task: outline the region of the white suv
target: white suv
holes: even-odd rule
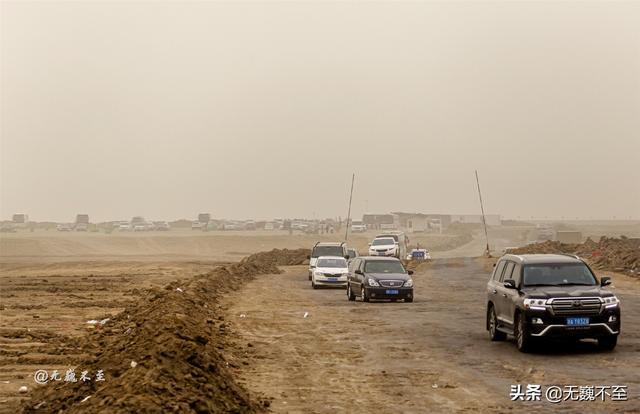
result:
[[[399,254],[398,249],[399,251],[398,245],[395,240],[391,237],[378,237],[380,238],[375,238],[369,246],[369,256],[391,256],[398,257]]]
[[[319,256],[316,262],[316,266],[312,273],[311,282],[311,286],[316,290],[320,285],[329,286],[346,286],[348,270],[347,260],[343,257],[337,256]]]

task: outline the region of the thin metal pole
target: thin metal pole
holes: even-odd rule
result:
[[[482,214],[482,218],[484,229],[485,236],[486,240],[486,249],[485,254],[490,254],[488,235],[487,230],[486,223],[485,214],[483,206],[483,202],[481,194],[478,175],[477,170],[475,170],[475,174],[477,185],[478,190],[481,209]]]
[[[355,173],[353,173],[352,178],[350,194],[348,210],[348,211],[345,234],[345,242],[349,241],[348,240],[348,236],[350,219],[351,206],[352,202],[353,191],[354,185]]]

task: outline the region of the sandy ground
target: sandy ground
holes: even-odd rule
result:
[[[521,383],[593,385],[622,384],[630,386],[631,401],[613,406],[563,404],[553,409],[581,412],[640,411],[638,376],[640,369],[639,282],[615,275],[616,290],[623,301],[623,334],[614,353],[599,353],[591,343],[550,347],[530,356],[518,353],[512,343],[489,343],[484,327],[483,293],[490,265],[478,259],[448,259],[482,254],[485,243],[481,232],[469,243],[451,245],[456,235],[418,235],[412,239],[433,247],[434,264],[425,266],[415,275],[417,298],[414,304],[392,303],[348,303],[342,290],[310,290],[304,267],[290,267],[284,274],[260,277],[226,299],[226,307],[239,341],[253,344],[248,355],[228,355],[242,360],[236,372],[250,392],[273,398],[272,409],[277,412],[369,411],[374,412],[526,411],[536,407],[531,403],[511,403],[508,398],[510,384]],[[90,328],[85,321],[110,317],[141,297],[144,289],[206,272],[221,262],[236,261],[250,253],[275,248],[309,247],[317,240],[333,240],[335,235],[316,236],[273,232],[192,232],[187,230],[163,233],[121,234],[63,233],[41,231],[0,234],[0,412],[15,412],[20,400],[30,397],[17,391],[23,385],[34,388],[33,373],[38,369],[65,369],[79,351],[63,338],[83,336]],[[506,227],[490,229],[491,246],[497,250],[526,242],[527,228]],[[374,233],[353,235],[353,243],[363,252]]]
[[[19,394],[18,389],[22,386],[34,387],[33,373],[39,369],[65,371],[69,366],[69,361],[79,352],[62,341],[65,337],[76,337],[95,327],[85,322],[92,319],[104,319],[116,314],[133,301],[139,298],[143,289],[155,286],[163,286],[172,281],[190,277],[210,270],[214,264],[205,262],[163,262],[160,266],[154,263],[124,262],[79,262],[44,264],[25,264],[1,265],[0,338],[0,412],[15,412],[15,408],[21,399],[28,398],[28,394]]]
[[[250,254],[275,248],[310,248],[316,241],[340,241],[345,237],[343,233],[316,235],[309,235],[296,232],[291,236],[285,231],[224,231],[206,232],[186,230],[175,230],[164,232],[85,233],[63,232],[39,230],[33,232],[23,231],[16,233],[5,233],[0,235],[0,263],[43,263],[73,261],[141,261],[150,262],[188,260],[229,261],[237,261]],[[456,234],[411,234],[412,244],[419,243],[435,251],[447,250],[460,245]],[[363,254],[367,251],[368,243],[376,236],[375,230],[363,233],[349,235],[349,245],[354,246]]]
[[[248,388],[273,398],[272,407],[274,412],[484,412],[527,411],[539,409],[561,412],[640,412],[640,321],[639,282],[620,275],[615,275],[617,293],[623,302],[623,334],[614,353],[600,352],[593,341],[581,341],[576,344],[552,343],[531,354],[519,353],[512,340],[504,343],[491,342],[484,328],[486,282],[490,264],[482,259],[440,259],[416,273],[416,298],[413,304],[348,302],[343,289],[311,290],[304,267],[289,268],[285,274],[267,276],[257,279],[228,299],[229,316],[240,335],[238,340],[252,344],[252,361],[238,372]],[[606,385],[621,384],[629,386],[630,401],[604,404],[592,402],[551,404],[510,402],[509,393],[511,384]]]

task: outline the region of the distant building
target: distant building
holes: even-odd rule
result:
[[[394,214],[377,214],[365,213],[362,218],[362,222],[370,229],[384,229],[399,228],[398,216]]]

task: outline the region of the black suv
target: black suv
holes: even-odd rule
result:
[[[491,340],[498,341],[505,340],[508,333],[515,336],[518,349],[523,352],[530,349],[535,340],[545,338],[596,338],[601,349],[610,350],[615,348],[621,325],[619,300],[614,294],[603,288],[611,283],[610,277],[602,277],[599,283],[590,267],[577,256],[549,254],[514,255],[508,254],[500,258],[487,285],[487,297],[486,328],[489,332]]]
[[[349,262],[347,281],[347,296],[349,301],[354,301],[357,296],[361,298],[363,302],[369,302],[370,299],[390,299],[393,301],[404,298],[404,302],[413,302],[413,281],[411,277],[413,270],[406,271],[401,262],[397,258],[387,257],[366,257],[356,257]]]

